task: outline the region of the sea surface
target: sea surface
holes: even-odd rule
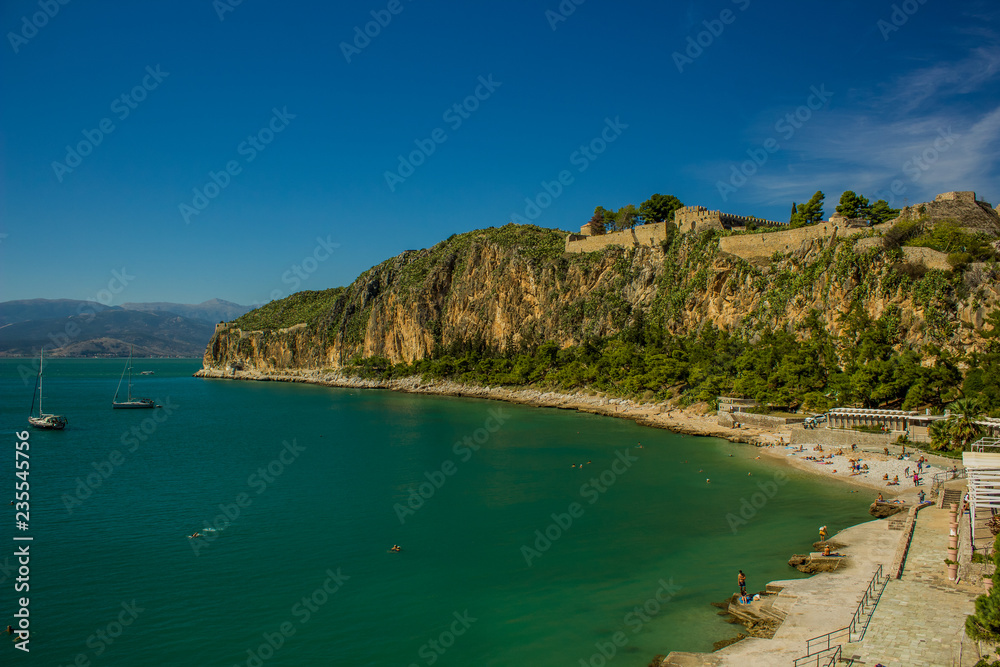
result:
[[[801,576],[785,563],[791,553],[808,550],[821,524],[834,531],[868,519],[866,493],[756,458],[754,447],[638,426],[626,420],[488,401],[293,384],[196,379],[201,360],[134,360],[135,370],[155,370],[155,375],[134,377],[134,395],[157,398],[160,410],[111,410],[111,403],[125,360],[53,360],[46,361],[44,406],[70,420],[65,432],[30,431],[30,519],[27,531],[17,530],[12,506],[0,532],[0,623],[13,623],[17,597],[30,598],[30,655],[4,645],[0,665],[289,665],[648,665],[653,656],[675,650],[710,650],[714,641],[736,634],[709,604],[735,593],[737,571],[743,568],[752,591],[772,580]],[[15,497],[15,444],[26,427],[37,360],[0,360],[0,421],[4,442],[1,507]],[[30,536],[29,592],[16,593],[15,536]]]

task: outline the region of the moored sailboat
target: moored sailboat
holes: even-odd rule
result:
[[[130,354],[114,397],[112,404],[113,409],[145,409],[157,407],[153,399],[145,398],[133,398],[131,393],[132,381],[131,383],[132,360],[132,348],[130,348]],[[118,400],[121,384],[125,377],[126,372],[128,373],[127,400],[123,401]]]
[[[44,348],[40,352],[39,370],[36,379],[36,385],[33,394],[32,404],[29,414],[28,420],[30,425],[36,428],[51,430],[63,430],[67,424],[67,420],[64,416],[44,413],[42,407],[42,395],[43,385],[42,381]],[[35,396],[37,396],[39,408],[38,415],[34,415],[34,408]]]

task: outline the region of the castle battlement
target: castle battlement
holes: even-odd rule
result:
[[[718,210],[709,210],[702,206],[685,206],[675,212],[675,221],[681,233],[706,231],[710,229],[729,230],[736,228],[745,228],[750,226],[763,227],[780,227],[788,224],[754,217],[725,213]]]

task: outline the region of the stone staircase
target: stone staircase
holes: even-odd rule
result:
[[[962,489],[944,489],[940,495],[937,507],[945,508],[949,507],[951,503],[961,503],[963,495]]]

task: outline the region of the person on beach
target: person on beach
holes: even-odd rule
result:
[[[742,570],[739,570],[737,581],[739,586],[742,597],[747,595],[746,586],[746,579],[745,575]]]
[[[919,485],[919,477],[918,473],[915,472],[913,475],[913,482],[915,487]]]
[[[877,497],[876,502],[884,502],[884,499],[882,493],[879,493]]]
[[[827,526],[823,525],[825,526],[820,527],[819,530],[820,541],[825,541],[827,536]]]
[[[925,501],[925,494],[922,490],[918,492],[918,499],[920,504],[923,504]]]

